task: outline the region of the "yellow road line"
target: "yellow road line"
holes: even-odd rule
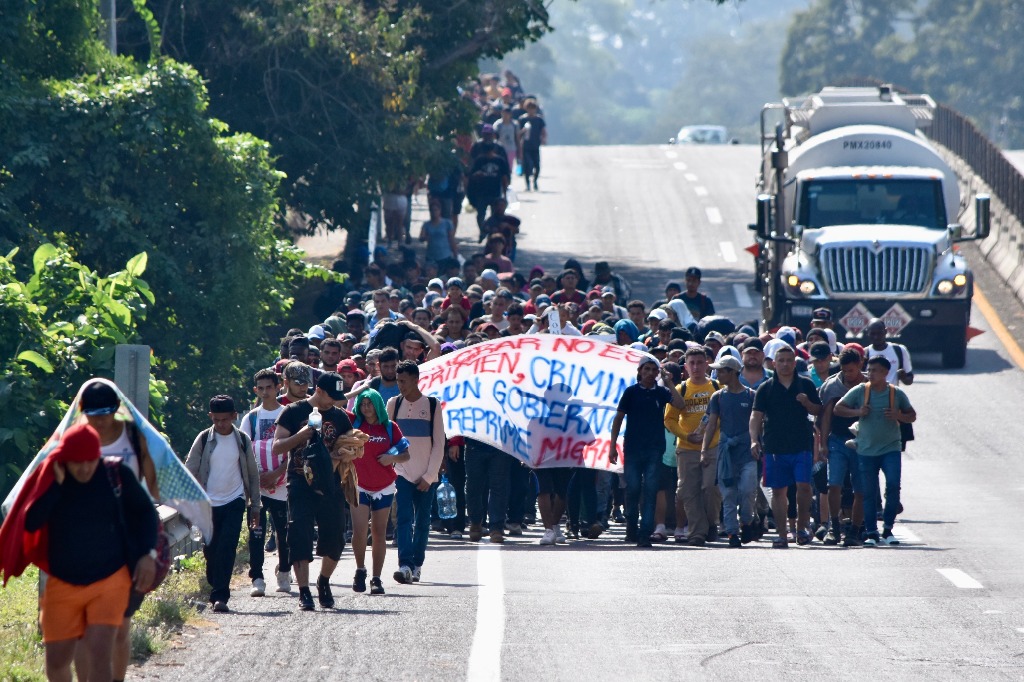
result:
[[[1011,358],[1020,368],[1024,370],[1024,352],[1010,333],[999,317],[996,311],[976,283],[974,289],[974,302],[980,310],[997,337],[1004,346]]]

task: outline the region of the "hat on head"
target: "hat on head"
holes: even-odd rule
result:
[[[112,414],[120,407],[121,401],[113,387],[102,381],[90,381],[83,389],[80,397],[79,408],[88,416],[96,416]]]
[[[339,373],[334,372],[326,372],[320,376],[316,384],[317,388],[324,391],[332,400],[344,400],[345,394],[343,381]]]
[[[357,319],[361,321],[365,321],[365,314],[362,310],[358,309],[352,309],[346,314],[346,318],[350,323],[353,319]]]
[[[326,333],[324,328],[320,325],[314,325],[308,330],[307,337],[310,339],[317,339],[322,340],[326,337]]]
[[[590,303],[589,308],[601,309],[602,308],[602,304],[600,300],[598,299],[593,299]]]
[[[811,345],[808,350],[809,354],[812,358],[822,360],[827,359],[832,355],[831,350],[827,342],[820,341]]]
[[[581,332],[585,335],[591,332],[591,331],[598,322],[595,320],[589,320],[583,324],[581,328]]]
[[[484,291],[482,287],[478,284],[473,284],[466,288],[467,294],[476,294],[482,296]]]
[[[605,273],[610,272],[610,266],[608,262],[604,261],[600,261],[595,263],[594,268],[595,273]]]
[[[745,352],[748,350],[752,349],[760,351],[764,351],[764,345],[758,337],[754,337],[747,340],[742,344],[741,348],[741,352]]]
[[[545,294],[537,296],[536,301],[537,306],[543,305],[547,305],[551,304],[551,300],[549,296]]]
[[[465,288],[462,279],[457,277],[452,277],[447,280],[445,288],[457,287],[461,290]]]
[[[832,310],[826,307],[822,307],[812,310],[812,321],[832,321]]]
[[[776,354],[779,349],[785,347],[793,348],[786,341],[778,338],[776,338],[769,341],[764,348],[764,352],[767,358],[774,360]]]
[[[658,345],[651,348],[649,352],[653,354],[658,352],[667,354],[669,351],[668,347],[664,345]]]
[[[101,459],[101,445],[99,436],[96,430],[87,423],[79,423],[70,427],[61,435],[60,440],[49,456],[62,463],[73,462],[87,462]]]
[[[668,319],[667,312],[659,308],[656,308],[651,310],[647,317],[649,318],[655,318],[659,320],[659,321]]]
[[[642,352],[648,352],[648,347],[644,343],[637,341],[629,344],[629,348]]]
[[[638,369],[642,367],[647,364],[652,364],[659,368],[661,367],[660,363],[657,359],[650,355],[644,355],[639,361],[638,365]]]
[[[853,350],[859,353],[862,358],[866,356],[866,352],[865,348],[861,345],[853,342],[844,344],[844,350]]]
[[[477,327],[476,331],[480,332],[484,332],[489,329],[493,329],[496,331],[500,331],[496,324],[492,322],[484,322]]]
[[[605,295],[610,294],[614,297],[616,294],[614,287],[610,286],[604,286],[601,290],[602,297]]]
[[[776,339],[782,340],[795,349],[796,343],[796,332],[791,327],[785,326],[779,329],[776,333]]]
[[[826,328],[822,330],[825,334],[830,348],[833,354],[838,354],[839,350],[836,333],[832,328]]]
[[[682,291],[684,287],[677,281],[668,281],[665,287],[666,292],[669,288],[674,288],[678,290]]]
[[[720,333],[716,331],[710,331],[705,337],[705,343],[709,341],[716,341],[720,344],[724,346],[726,342],[725,337]]]
[[[349,343],[354,344],[358,342],[358,340],[356,336],[350,333],[344,333],[337,337],[337,340],[341,343]]]
[[[742,364],[732,354],[726,354],[719,358],[716,362],[709,365],[709,367],[716,370],[723,369],[729,369],[738,372],[742,371]]]
[[[684,274],[685,277],[693,277],[698,279],[702,279],[702,273],[700,269],[692,266],[687,268]]]
[[[452,343],[448,342],[440,345],[440,350],[442,355],[450,353],[458,350],[457,346]]]
[[[410,331],[403,337],[403,341],[410,342],[420,343],[419,344],[425,347],[426,345],[422,338],[418,333],[414,331]]]
[[[486,302],[489,301],[495,297],[495,295],[494,291],[487,291],[485,292],[484,292],[482,297],[482,301]]]
[[[358,368],[358,366],[355,361],[350,358],[344,360],[339,363],[337,367],[337,371],[340,375],[341,372],[348,372],[355,373]]]
[[[285,366],[283,374],[285,379],[290,380],[294,382],[308,385],[310,382],[310,369],[308,365],[297,361],[292,361]]]
[[[500,281],[497,272],[491,268],[487,268],[482,271],[480,275],[480,279],[487,280],[496,282]]]
[[[481,129],[482,134],[494,134],[494,129],[491,124],[484,124]]]
[[[441,278],[435,277],[428,282],[427,287],[429,289],[435,287],[441,290],[445,289],[444,281]],[[455,277],[451,279],[456,279]]]
[[[214,413],[231,413],[235,412],[235,407],[233,399],[230,396],[221,394],[222,395],[217,395],[210,399],[209,404],[209,412]]]
[[[439,303],[443,300],[442,296],[436,292],[429,292],[424,298],[424,305],[428,308],[432,307],[435,303]]]
[[[321,326],[330,331],[333,335],[337,336],[347,331],[347,323],[346,319],[336,314],[325,319]]]

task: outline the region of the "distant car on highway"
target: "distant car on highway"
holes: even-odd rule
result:
[[[728,144],[732,141],[728,134],[727,128],[723,126],[711,125],[689,125],[681,128],[676,137],[672,141],[673,144]]]

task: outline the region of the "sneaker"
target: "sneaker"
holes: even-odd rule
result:
[[[354,575],[353,584],[353,591],[359,593],[366,592],[366,582],[367,572],[365,568],[357,568]]]
[[[898,546],[900,542],[892,533],[891,529],[886,528],[883,531],[880,539],[881,543],[885,544],[889,546]]]
[[[482,528],[480,524],[471,524],[469,531],[469,540],[472,542],[476,542],[482,540]]]
[[[307,587],[302,587],[299,591],[299,609],[305,611],[314,611],[315,608],[310,589]]]
[[[625,538],[626,543],[635,543],[639,538],[638,534],[639,532],[637,526],[627,523],[626,527]]]
[[[593,522],[589,527],[587,531],[587,537],[590,539],[595,539],[599,538],[601,534],[605,531],[603,524],[599,522]]]
[[[789,545],[788,537],[782,536],[778,536],[772,543],[772,548],[777,549],[788,549]]]
[[[797,544],[802,546],[810,544],[812,541],[812,537],[810,533],[806,530],[798,531],[796,540]]]
[[[554,545],[555,543],[556,536],[555,532],[553,528],[548,528],[550,529],[546,529],[542,537],[540,538],[539,543],[541,545]]]
[[[829,529],[826,524],[819,525],[814,534],[814,536],[818,541],[823,542],[829,532]]]
[[[277,587],[276,592],[283,593],[290,593],[290,573],[287,571],[277,573]]]
[[[738,548],[742,547],[741,539],[739,535],[735,534],[730,534],[728,539],[728,543],[729,547],[734,548]]]
[[[218,601],[213,603],[213,612],[224,613],[230,612],[227,603],[223,601]]]
[[[653,543],[649,537],[639,539],[635,545],[639,548],[649,548],[653,547]]]
[[[839,544],[840,538],[840,533],[834,528],[829,528],[827,532],[824,536],[822,540],[823,544],[829,546],[834,546]]]
[[[556,526],[555,529],[555,544],[567,544],[568,542],[566,536],[562,533],[561,528]]]
[[[874,547],[879,544],[879,540],[877,534],[869,534],[865,539],[863,543],[864,547]]]
[[[755,537],[755,532],[752,524],[743,524],[740,529],[740,538],[741,544],[749,544]]]
[[[250,597],[261,597],[265,596],[266,586],[264,579],[256,579],[252,581],[252,587],[250,593]]]
[[[276,538],[276,534],[272,533],[270,537],[265,546],[265,552],[272,552],[276,551],[277,547]]]
[[[706,542],[715,542],[719,541],[720,537],[719,535],[718,526],[714,524],[709,526],[708,533],[706,537]]]
[[[431,531],[438,533],[444,533],[444,526],[443,522],[436,521],[431,524]]]
[[[412,569],[407,566],[401,566],[393,575],[395,582],[402,584],[410,584],[413,578]]]
[[[616,508],[613,513],[613,518],[614,522],[618,524],[623,524],[626,520],[620,508]]]
[[[490,542],[494,544],[500,544],[504,543],[504,532],[501,530],[494,530],[489,535]]]
[[[523,532],[521,525],[517,523],[507,523],[505,527],[505,531],[511,536],[522,536]]]
[[[450,539],[457,540],[462,540],[463,536],[462,532],[458,531],[452,531],[449,535]]]
[[[321,575],[317,579],[318,600],[322,608],[328,609],[334,607],[335,603],[331,590],[329,582],[329,578]]]
[[[381,595],[386,594],[382,584],[380,577],[373,577],[370,582],[371,587],[370,592],[371,595]]]
[[[421,578],[421,567],[418,566],[413,569],[412,574],[412,582],[416,583],[420,582]]]
[[[346,544],[350,544],[352,542],[353,532],[350,530],[344,532],[344,537]]]
[[[687,543],[688,546],[701,547],[706,544],[706,538],[698,535],[693,535],[688,538]]]

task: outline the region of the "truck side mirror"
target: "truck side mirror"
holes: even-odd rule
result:
[[[771,196],[767,194],[759,194],[756,200],[756,234],[761,239],[766,240],[770,239],[772,209],[771,204]]]
[[[976,225],[974,235],[975,240],[983,240],[989,236],[991,227],[990,206],[990,195],[980,194],[975,197],[975,206],[976,216],[975,221]]]

